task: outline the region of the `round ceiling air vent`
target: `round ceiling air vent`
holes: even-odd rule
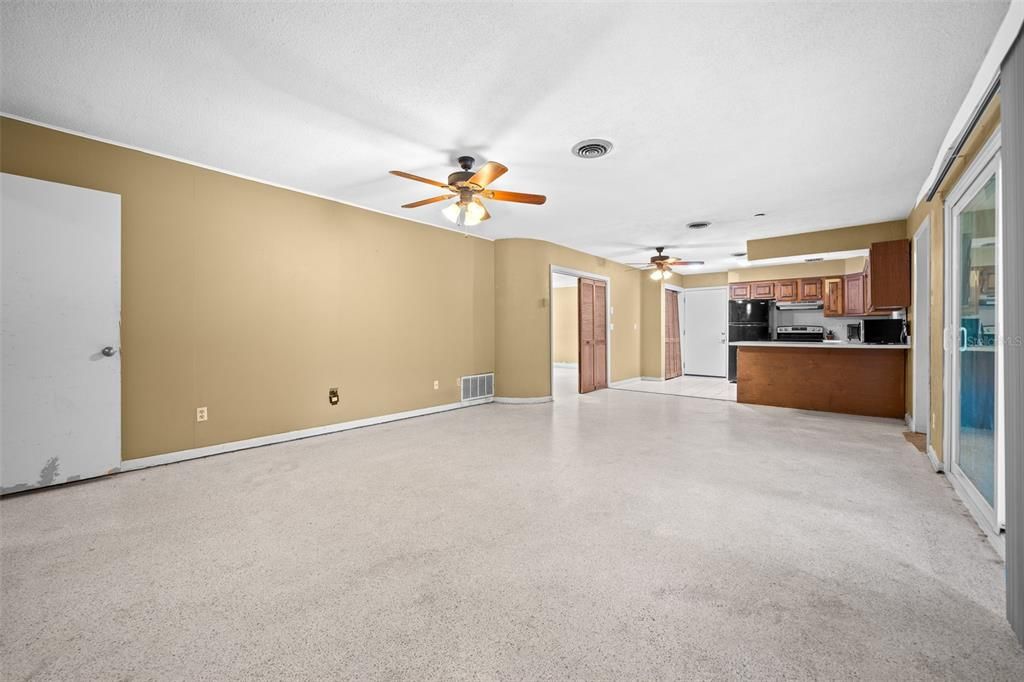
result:
[[[701,229],[705,229],[709,227],[711,223],[706,221],[695,221],[687,224],[687,228],[697,230]]]
[[[611,151],[613,147],[612,143],[606,140],[593,138],[595,139],[587,139],[579,142],[572,147],[572,152],[575,156],[586,159],[590,159],[599,158],[606,155]]]

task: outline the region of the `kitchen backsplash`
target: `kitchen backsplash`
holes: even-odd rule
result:
[[[822,310],[779,310],[773,308],[772,326],[773,336],[775,328],[779,326],[822,326],[827,331],[832,330],[838,340],[847,340],[847,325],[860,322],[864,318],[849,317],[825,317]]]

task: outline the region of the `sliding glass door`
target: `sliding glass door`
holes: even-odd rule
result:
[[[999,431],[1000,425],[1000,346],[998,342],[1000,322],[1000,172],[999,157],[996,150],[976,174],[967,176],[951,198],[949,229],[948,292],[949,385],[950,409],[947,420],[950,470],[962,492],[995,531],[999,529],[1003,479]]]

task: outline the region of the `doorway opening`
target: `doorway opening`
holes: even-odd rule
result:
[[[578,277],[552,272],[551,278],[552,350],[552,370],[553,374],[552,395],[554,399],[578,393],[579,343],[578,312]]]
[[[611,323],[610,280],[606,277],[551,265],[550,282],[552,399],[586,393],[608,387],[611,369],[610,336]]]
[[[660,381],[652,380],[636,380],[617,385],[622,390],[686,397],[736,401],[737,387],[728,381],[728,287],[687,288],[665,285],[664,323],[665,327],[665,379]]]

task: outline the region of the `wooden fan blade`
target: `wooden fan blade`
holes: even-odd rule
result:
[[[475,184],[481,187],[485,187],[502,175],[508,171],[508,168],[498,162],[489,161],[474,174],[467,182]]]
[[[403,208],[413,208],[449,199],[456,198],[458,195],[442,195],[402,205]]]
[[[495,190],[488,190],[483,193],[485,197],[496,200],[503,201],[541,205],[546,202],[546,197],[541,195]]]
[[[705,261],[700,261],[696,260],[692,261],[675,260],[668,264],[670,266],[685,265],[703,265]]]
[[[390,173],[396,176],[432,185],[437,187],[446,188],[450,187],[447,184],[412,174],[403,171],[391,170]]]

